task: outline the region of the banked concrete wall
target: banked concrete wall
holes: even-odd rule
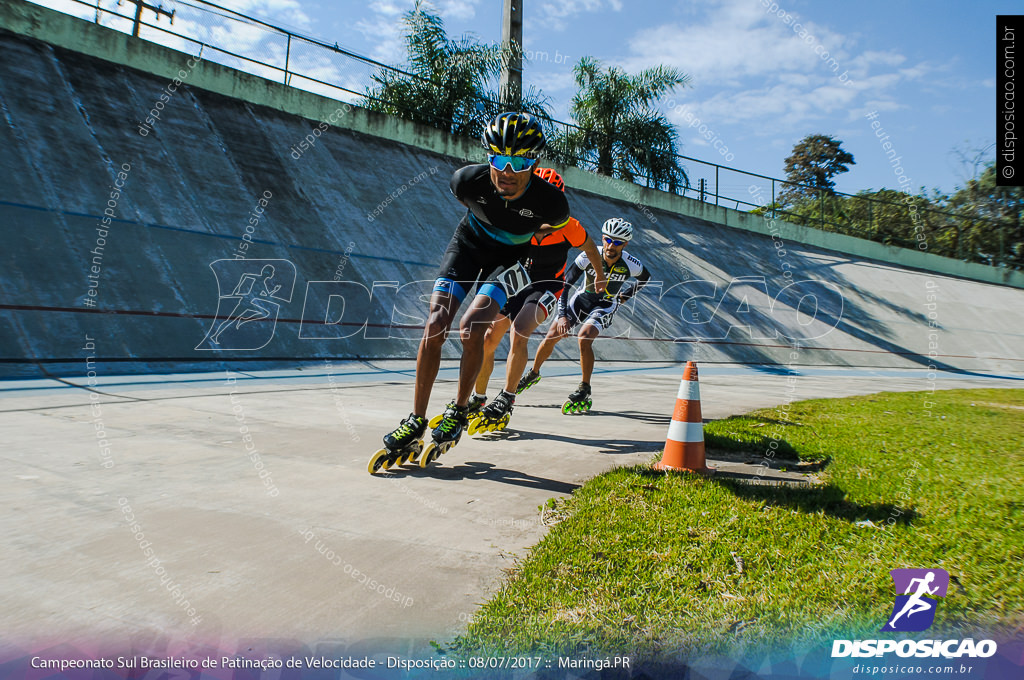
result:
[[[0,272],[0,376],[82,373],[87,355],[102,373],[214,369],[224,365],[270,366],[333,358],[410,358],[414,356],[435,267],[462,210],[446,188],[453,169],[483,156],[472,143],[212,64],[30,4],[0,4],[0,178],[0,217],[6,265]],[[954,367],[966,370],[1019,371],[1024,364],[1024,292],[1016,288],[1019,276],[788,225],[562,168],[573,212],[595,234],[608,216],[626,217],[639,229],[630,251],[647,263],[657,282],[615,317],[614,336],[596,345],[601,359],[733,361],[764,364]],[[558,352],[575,358],[576,348],[566,341]],[[448,341],[447,356],[458,356],[458,342]],[[945,272],[909,270],[898,263]],[[155,106],[160,119],[144,123]],[[1001,286],[960,277],[989,278]]]

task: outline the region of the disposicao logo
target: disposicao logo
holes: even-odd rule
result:
[[[881,631],[918,632],[928,629],[933,624],[938,599],[946,596],[950,578],[948,572],[943,569],[894,569],[890,571],[897,593],[892,613],[888,622]]]
[[[918,632],[926,630],[933,624],[939,598],[946,597],[950,576],[943,568],[928,569],[893,569],[890,573],[894,582],[896,593],[894,605],[882,632]],[[976,643],[972,638],[961,640],[898,640],[886,639],[862,640],[834,640],[831,657],[879,657],[894,651],[899,657],[935,657],[954,658],[959,657],[986,658],[996,654],[997,646],[993,640],[982,640]]]

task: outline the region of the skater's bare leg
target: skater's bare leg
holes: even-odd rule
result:
[[[496,301],[489,297],[478,295],[474,299],[470,307],[463,316],[460,325],[460,336],[463,347],[456,402],[457,406],[467,406],[470,395],[474,387],[483,361],[484,349],[484,338],[487,330],[497,314],[500,307]]]
[[[430,300],[427,320],[417,354],[416,373],[414,396],[413,413],[425,417],[431,393],[439,368],[442,349],[455,314],[460,304],[457,298],[445,292],[435,291]]]
[[[475,390],[480,395],[486,394],[489,382],[495,363],[495,353],[502,339],[512,325],[512,321],[507,317],[499,313],[498,316],[485,333],[484,342],[484,358],[476,381]]]
[[[583,382],[590,384],[595,361],[593,349],[593,343],[599,335],[600,331],[594,324],[587,323],[583,326],[578,335],[580,355],[580,362]]]
[[[540,369],[544,362],[549,358],[558,342],[568,335],[569,328],[567,319],[561,318],[554,321],[548,331],[548,332],[538,348],[533,365],[533,371],[540,374]]]
[[[505,391],[511,394],[515,394],[520,380],[528,362],[528,339],[544,319],[546,314],[544,308],[534,303],[527,303],[516,317],[512,327],[511,344],[506,369]]]

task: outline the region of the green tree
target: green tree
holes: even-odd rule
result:
[[[1003,265],[1018,269],[1024,267],[1024,187],[1003,187],[996,184],[996,165],[992,161],[979,176],[973,179],[946,200],[943,208],[965,218],[956,220],[953,242],[948,245],[949,255],[963,259],[997,265]]]
[[[510,54],[498,45],[482,43],[470,35],[453,41],[447,35],[442,18],[431,10],[428,4],[419,1],[403,17],[409,75],[382,67],[371,77],[375,84],[368,87],[361,105],[368,109],[385,113],[461,135],[479,136],[485,123],[502,111],[496,95],[496,80]],[[523,94],[523,109],[546,119],[545,98],[531,88]]]
[[[634,181],[642,175],[648,186],[674,191],[688,185],[688,178],[677,157],[678,152],[677,133],[664,114],[655,109],[654,104],[659,97],[689,83],[691,77],[674,68],[659,66],[631,75],[616,67],[603,68],[601,62],[591,57],[583,57],[574,69],[578,90],[573,99],[570,111],[576,126],[556,135],[551,150],[558,160],[606,175]]]
[[[811,199],[818,198],[822,190],[828,194],[834,193],[833,176],[849,171],[849,166],[855,164],[854,157],[841,148],[841,142],[829,136],[817,134],[807,136],[794,146],[792,154],[786,158],[784,170],[788,181],[795,184],[788,185],[779,197],[779,202],[785,205],[798,203],[802,199]]]

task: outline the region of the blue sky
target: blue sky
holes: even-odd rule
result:
[[[683,155],[781,178],[785,158],[806,134],[827,134],[838,138],[857,161],[849,172],[837,178],[837,189],[852,193],[862,189],[898,188],[896,177],[865,114],[872,111],[900,157],[911,186],[950,191],[973,175],[974,167],[964,160],[994,143],[995,15],[1021,12],[1020,0],[962,3],[915,0],[844,2],[833,0],[722,0],[718,2],[655,2],[615,0],[524,0],[524,47],[530,59],[524,68],[524,81],[540,88],[550,98],[554,117],[566,120],[574,87],[572,67],[585,54],[633,72],[659,64],[675,66],[691,76],[691,85],[663,98],[661,108],[678,127]],[[365,0],[360,2],[317,0],[224,0],[218,3],[391,64],[404,63],[400,16],[414,5],[412,0]],[[501,0],[432,0],[432,6],[444,17],[450,37],[470,33],[487,42],[500,39]],[[228,25],[206,27],[213,42],[251,47],[256,39]],[[324,68],[323,79],[342,78],[354,89],[368,74]],[[723,193],[742,194],[747,180],[735,175],[724,182]],[[100,0],[104,5],[128,14],[130,4],[117,8],[115,0]],[[40,4],[64,8],[67,0],[39,0]],[[703,174],[699,166],[689,165],[693,177]],[[991,147],[984,158],[995,158]]]

